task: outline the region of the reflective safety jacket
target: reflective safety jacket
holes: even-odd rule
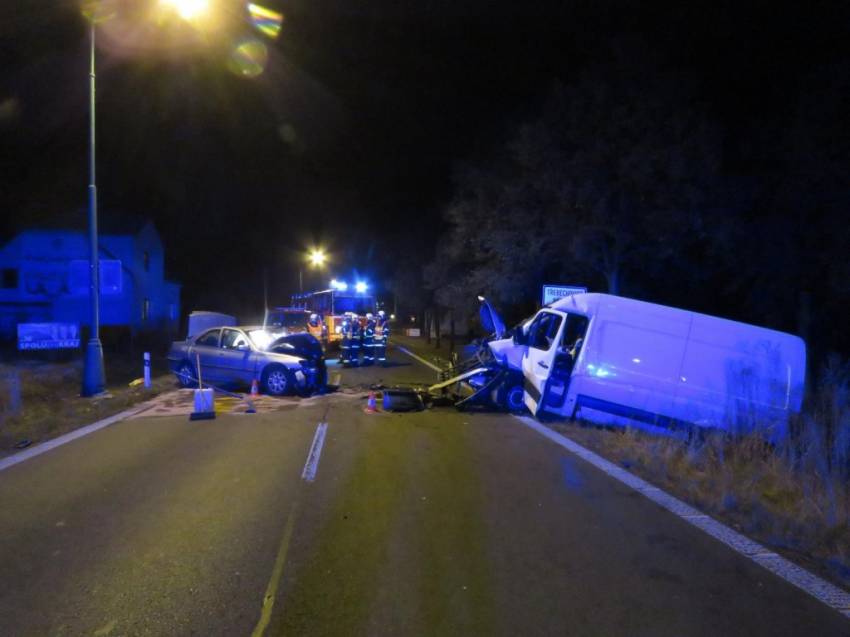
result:
[[[386,340],[389,336],[389,323],[385,320],[380,322],[380,320],[376,322],[374,330],[374,336],[375,340]]]

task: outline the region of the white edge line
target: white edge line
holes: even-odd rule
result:
[[[319,461],[327,428],[327,422],[321,422],[317,427],[305,464],[302,474],[302,479],[308,482],[314,481],[317,473]]]
[[[634,489],[688,523],[730,547],[741,555],[766,569],[850,619],[850,593],[845,591],[775,553],[663,491],[653,486],[593,452],[527,416],[514,416],[522,423],[562,447],[575,454],[616,480]]]
[[[406,348],[396,344],[395,347],[404,353],[411,357],[435,371],[439,372],[443,370],[437,366],[415,354]]]
[[[834,585],[767,549],[761,545],[631,473],[540,423],[528,416],[514,416],[521,422],[553,442],[578,456],[621,483],[637,491],[691,525],[723,543],[741,555],[775,574],[850,619],[850,593]],[[436,366],[400,346],[396,345],[398,349],[436,371],[441,371]]]
[[[7,457],[0,460],[0,472],[27,460],[40,455],[65,444],[131,417],[149,409],[154,406],[153,401],[170,392],[166,392],[133,408],[124,411],[91,424],[81,427],[61,436],[34,446],[26,450]]]

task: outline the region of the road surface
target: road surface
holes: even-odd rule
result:
[[[447,408],[412,414],[366,414],[361,389],[373,382],[429,381],[434,373],[400,353],[391,352],[391,367],[342,371],[345,393],[303,401],[283,400],[255,415],[221,414],[215,421],[193,421],[161,411],[107,428],[0,472],[0,635],[276,635],[652,635],[849,635],[849,621],[504,414],[461,414]]]

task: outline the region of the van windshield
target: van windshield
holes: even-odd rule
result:
[[[556,338],[562,322],[562,316],[544,311],[535,320],[530,329],[529,336],[529,346],[536,349],[548,351]]]

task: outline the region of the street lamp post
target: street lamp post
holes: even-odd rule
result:
[[[88,188],[88,202],[90,293],[91,329],[84,356],[84,365],[81,394],[86,397],[96,396],[105,393],[105,378],[103,349],[99,336],[100,318],[99,314],[100,298],[100,282],[97,219],[96,154],[95,134],[96,128],[96,86],[95,63],[96,41],[96,24],[99,18],[105,17],[101,11],[102,7],[98,2],[89,4],[90,40],[89,96],[90,121],[89,134],[89,168],[90,182]],[[208,9],[208,0],[163,0],[164,4],[170,6],[183,20],[190,22],[202,16]]]
[[[90,122],[89,137],[89,168],[90,182],[88,188],[88,214],[90,257],[89,261],[91,326],[90,337],[86,345],[81,395],[88,397],[105,393],[105,376],[103,350],[99,335],[99,303],[100,299],[98,238],[97,225],[97,205],[95,139],[96,104],[95,45],[96,22],[94,14],[90,18],[90,50],[89,95]]]

